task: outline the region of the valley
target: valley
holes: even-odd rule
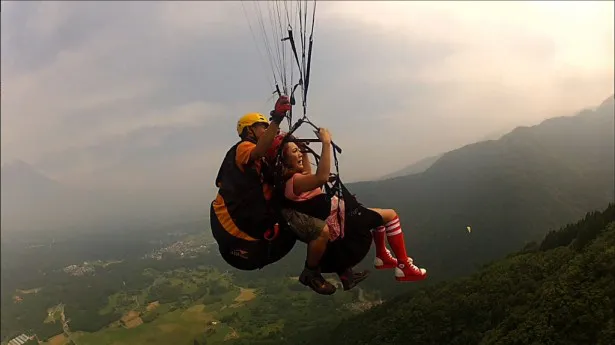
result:
[[[50,269],[41,273],[40,280],[24,277],[23,281],[15,283],[22,288],[10,290],[2,289],[2,338],[6,340],[22,333],[40,340],[42,344],[56,345],[73,344],[85,345],[122,344],[214,344],[263,339],[285,341],[288,336],[308,329],[333,325],[343,315],[354,315],[375,306],[380,299],[377,295],[357,288],[351,292],[337,294],[331,298],[314,294],[290,275],[280,274],[264,277],[258,272],[248,273],[236,272],[225,265],[211,249],[205,234],[188,234],[176,242],[154,251],[165,253],[160,257],[144,255],[140,258],[88,262]],[[168,248],[182,248],[182,251],[169,251]],[[29,284],[38,284],[32,289]]]
[[[296,280],[305,259],[305,245],[298,243],[286,258],[259,271],[245,272],[232,269],[220,257],[203,213],[181,223],[142,222],[123,219],[106,226],[104,222],[56,230],[44,228],[29,232],[2,232],[2,305],[0,336],[3,345],[13,338],[30,337],[30,343],[61,345],[183,344],[188,345],[302,344],[319,338],[349,344],[402,344],[408,337],[431,343],[460,343],[509,344],[510,337],[523,338],[512,329],[526,329],[533,338],[521,344],[543,343],[555,338],[562,329],[588,325],[586,338],[568,338],[605,345],[613,333],[613,319],[608,309],[600,309],[615,299],[608,279],[612,273],[612,214],[615,198],[613,97],[599,106],[565,117],[551,119],[530,128],[518,128],[498,140],[476,143],[443,154],[411,174],[381,180],[348,184],[349,189],[368,207],[391,207],[399,213],[408,251],[417,264],[428,269],[429,280],[408,284],[396,284],[392,271],[376,271],[356,289],[327,296],[317,295]],[[53,201],[57,192],[66,190],[21,164],[3,176],[3,185],[22,175],[34,183],[13,183],[3,200],[19,194],[23,205],[42,192],[37,208]],[[602,317],[597,319],[585,314],[572,324],[560,319],[553,322],[537,314],[552,310],[566,314],[599,309]],[[372,251],[357,268],[372,268]],[[408,329],[395,324],[394,319],[414,320]],[[534,328],[522,319],[529,314],[541,328]],[[570,304],[562,311],[557,295]],[[380,328],[375,334],[367,330],[372,323]],[[499,309],[487,310],[503,301],[509,303]],[[580,288],[591,292],[587,295],[574,295]],[[335,276],[326,277],[338,285]]]

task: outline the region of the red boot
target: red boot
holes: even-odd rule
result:
[[[377,269],[391,269],[396,267],[397,263],[397,259],[392,256],[390,251],[386,248],[386,239],[385,226],[380,226],[372,230],[373,241],[374,241],[376,252],[376,256],[374,259],[374,267]]]
[[[397,265],[397,259],[393,257],[388,249],[385,249],[385,251],[379,254],[377,254],[374,260],[374,267],[377,269],[391,269],[396,267]]]
[[[427,277],[427,273],[425,269],[417,267],[412,263],[409,258],[406,263],[400,262],[395,269],[395,277],[397,281],[419,281],[424,279]]]

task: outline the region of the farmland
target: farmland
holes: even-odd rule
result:
[[[129,258],[110,258],[101,261],[87,260],[87,266],[93,269],[88,274],[76,275],[66,272],[60,264],[43,271],[43,279],[29,279],[13,290],[13,295],[18,295],[23,299],[3,304],[3,340],[24,332],[35,336],[44,344],[63,345],[72,343],[81,345],[164,344],[249,344],[264,340],[277,339],[281,342],[288,341],[288,337],[317,326],[325,327],[331,324],[330,320],[358,313],[357,304],[377,300],[377,297],[358,289],[329,296],[317,295],[294,279],[290,279],[301,267],[279,265],[271,269],[252,272],[242,272],[230,269],[215,252],[200,249],[188,256],[166,251],[159,257],[136,256]],[[188,241],[179,239],[183,244],[179,245],[172,243],[166,247],[187,247],[186,243],[192,243],[199,248],[205,244],[191,235]]]

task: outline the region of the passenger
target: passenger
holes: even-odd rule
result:
[[[322,187],[329,182],[332,150],[331,137],[328,130],[321,128],[317,135],[322,143],[322,151],[316,173],[312,173],[308,157],[295,142],[287,141],[282,149],[282,174],[285,186],[284,190],[285,206],[281,213],[301,240],[309,244],[305,270],[300,277],[302,284],[309,285],[312,278],[320,281],[318,267],[320,259],[327,248],[326,243],[344,235],[345,227],[345,203],[334,195],[331,199],[323,192]],[[380,224],[376,223],[372,232],[373,241],[376,247],[376,256],[374,262],[376,269],[384,269],[395,268],[395,278],[399,281],[418,281],[426,278],[426,270],[415,266],[412,259],[407,255],[400,220],[394,209],[367,208],[366,210],[377,213]],[[274,164],[278,150],[284,139],[285,134],[277,136],[267,154],[270,165]],[[387,241],[397,258],[392,256],[386,246]]]

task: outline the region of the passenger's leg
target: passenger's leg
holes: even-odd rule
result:
[[[413,264],[412,258],[408,257],[406,251],[404,237],[401,227],[400,220],[396,212],[391,209],[379,209],[375,208],[371,210],[379,213],[382,217],[385,223],[384,226],[387,240],[397,259],[397,264],[395,270],[395,276],[398,281],[412,281],[421,280],[426,277],[426,270],[418,267]]]
[[[317,238],[309,241],[307,248],[307,256],[305,268],[299,279],[303,284],[310,287],[317,293],[327,295],[333,294],[336,290],[335,286],[324,279],[320,272],[320,261],[326,250],[329,239],[329,230],[327,225],[325,223]]]
[[[304,269],[299,278],[300,282],[308,286],[318,293],[321,294],[329,295],[335,292],[336,288],[322,277],[319,266],[321,258],[326,250],[329,238],[329,229],[324,221],[290,209],[285,209],[282,213],[292,230],[302,242],[307,243],[307,255]]]
[[[391,269],[397,267],[397,259],[391,255],[391,253],[386,246],[386,227],[383,225],[376,228],[371,231],[376,251],[376,256],[374,259],[374,267],[377,269]],[[393,220],[396,214],[393,210],[380,209],[376,208],[371,208],[369,209],[380,214],[385,224]]]
[[[368,208],[371,210],[378,213],[382,218],[385,224],[393,220],[397,217],[397,214],[395,210],[391,209],[372,208]]]
[[[329,239],[329,229],[326,223],[317,236],[317,238],[309,241],[307,247],[307,267],[312,268],[318,268],[320,261],[326,250]]]
[[[397,259],[391,255],[391,253],[386,246],[386,230],[384,226],[381,226],[371,230],[373,240],[376,250],[374,261],[374,267],[377,269],[389,269],[397,267]]]

